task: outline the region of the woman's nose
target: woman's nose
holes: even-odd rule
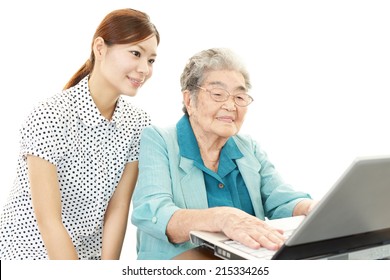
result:
[[[137,71],[143,73],[144,75],[148,75],[150,70],[149,67],[149,61],[141,59],[138,64],[137,69]]]
[[[231,111],[235,110],[236,109],[235,96],[233,95],[229,95],[228,99],[225,102],[224,100],[224,104],[223,107],[228,110]]]

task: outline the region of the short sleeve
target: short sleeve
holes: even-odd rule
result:
[[[64,127],[61,123],[60,113],[59,109],[54,106],[49,106],[53,104],[46,103],[42,103],[33,110],[27,118],[20,131],[21,135],[21,156],[33,155],[46,160],[55,165],[57,165],[63,154],[63,150],[65,149],[65,142],[63,133]]]
[[[132,136],[133,136],[130,147],[130,152],[128,160],[128,162],[138,161],[139,157],[140,143],[141,135],[144,128],[151,125],[151,119],[149,115],[149,114],[142,110],[137,110],[133,119],[134,120],[132,132]]]

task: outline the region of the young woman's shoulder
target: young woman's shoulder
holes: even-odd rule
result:
[[[67,91],[63,91],[56,94],[55,95],[44,100],[35,105],[29,114],[28,119],[35,118],[42,121],[48,120],[52,120],[56,119],[57,121],[66,119],[69,114],[71,114],[72,108],[74,108],[73,104],[72,95]]]
[[[151,122],[151,118],[149,114],[144,110],[135,105],[121,97],[119,100],[120,104],[119,105],[121,112],[121,116],[124,118],[126,122],[131,123],[135,123],[140,124],[143,126],[149,126]]]

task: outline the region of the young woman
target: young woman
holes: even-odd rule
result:
[[[160,40],[159,34],[146,13],[132,9],[120,9],[109,13],[99,25],[93,38],[90,58],[70,80],[63,91],[37,106],[28,117],[21,130],[21,149],[17,170],[17,177],[3,210],[0,221],[0,259],[119,259],[127,225],[129,206],[138,173],[138,158],[140,134],[144,128],[150,124],[150,117],[145,112],[125,101],[120,95],[135,96],[140,88],[152,75],[157,48]]]

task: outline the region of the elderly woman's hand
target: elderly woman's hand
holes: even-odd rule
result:
[[[272,227],[265,222],[236,208],[226,207],[220,207],[220,218],[217,222],[219,227],[228,237],[249,247],[255,249],[262,247],[273,250],[276,250],[280,248],[286,239],[283,235],[283,231]]]
[[[305,199],[303,200],[301,200],[295,207],[293,211],[293,216],[307,215],[314,209],[318,202],[317,200]]]

